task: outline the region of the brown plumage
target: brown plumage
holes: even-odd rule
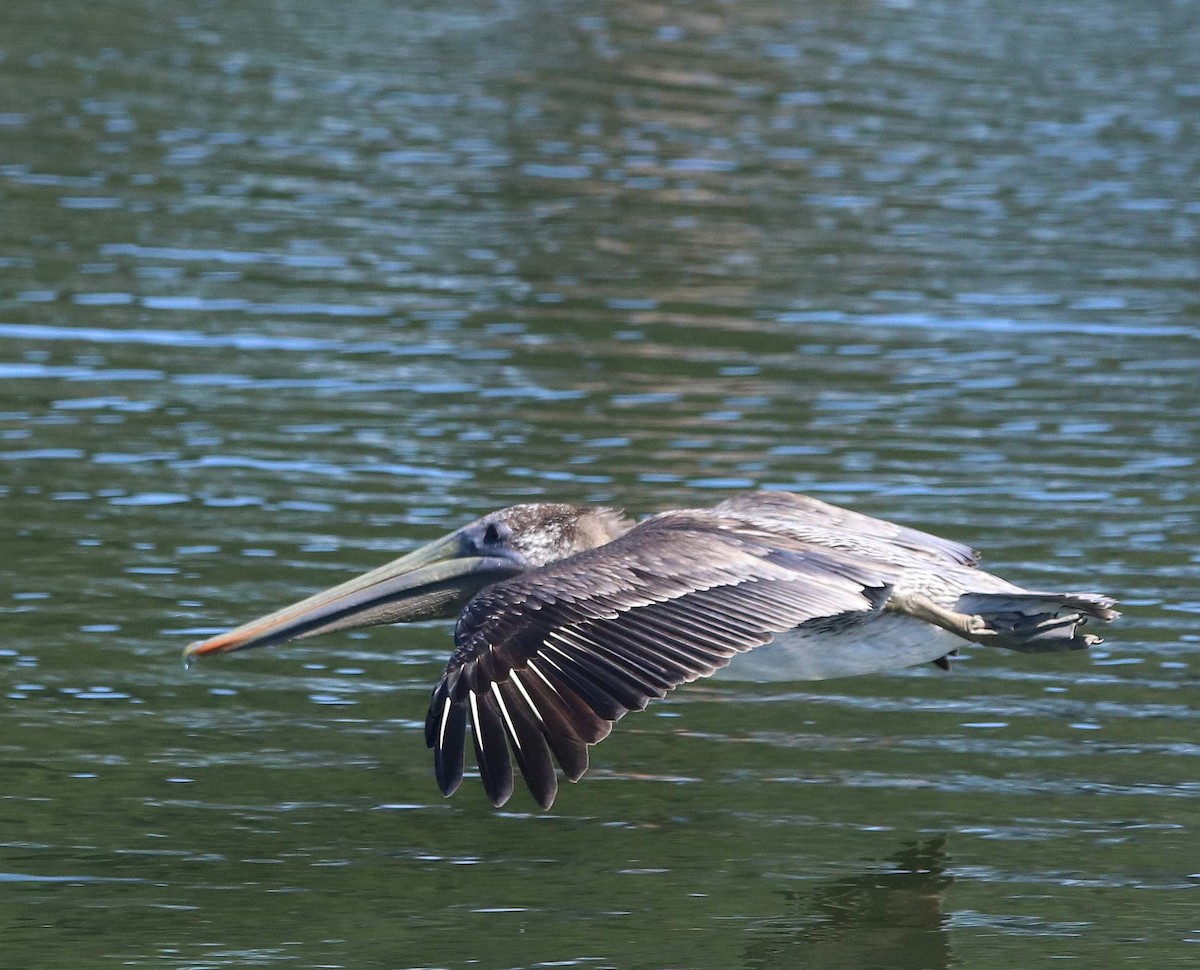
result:
[[[440,789],[450,795],[462,780],[468,723],[483,785],[495,805],[503,804],[514,791],[514,763],[538,804],[548,808],[557,793],[556,762],[570,781],[586,772],[589,746],[606,737],[618,719],[683,684],[726,668],[751,680],[819,679],[929,661],[948,668],[947,656],[969,641],[1029,652],[1079,649],[1099,640],[1080,631],[1088,617],[1113,620],[1112,600],[1095,594],[1032,593],[974,567],[979,556],[965,545],[790,493],[740,494],[711,509],[665,512],[635,525],[612,510],[546,504],[522,505],[492,513],[422,550],[285,610],[190,647],[189,656],[232,650],[361,625],[458,614],[450,660],[432,695],[425,729]]]

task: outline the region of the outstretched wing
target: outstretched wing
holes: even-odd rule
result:
[[[848,550],[863,556],[895,564],[916,556],[923,560],[947,562],[972,567],[981,559],[979,553],[969,546],[885,520],[872,517],[804,495],[782,491],[739,493],[716,506],[712,512],[741,520],[780,536],[831,548]]]
[[[809,620],[878,609],[888,594],[886,586],[863,561],[845,553],[783,541],[783,548],[737,522],[702,514],[669,513],[646,521],[606,545],[485,588],[466,605],[455,630],[456,648],[433,694],[425,729],[441,790],[448,796],[462,779],[466,728],[469,719],[481,778],[492,803],[502,805],[513,792],[513,759],[538,803],[549,808],[558,789],[553,757],[570,780],[577,780],[588,768],[587,746],[606,738],[616,720],[672,689],[725,666],[731,658]]]

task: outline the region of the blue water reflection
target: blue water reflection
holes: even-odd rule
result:
[[[398,7],[383,2],[117,6],[10,0],[0,63],[0,508],[4,512],[0,660],[0,877],[7,962],[205,966],[877,966],[1028,965],[1052,959],[1191,965],[1195,779],[1198,402],[1195,245],[1200,231],[1197,24],[1186,5],[1068,4],[651,5]],[[719,498],[741,487],[792,487],[979,545],[994,568],[1032,586],[1072,582],[1117,594],[1128,615],[1093,654],[1030,662],[977,649],[947,677],[934,670],[787,689],[700,684],[633,718],[595,752],[595,770],[543,816],[529,803],[495,814],[469,783],[453,802],[436,797],[421,736],[425,701],[451,641],[442,627],[342,635],[183,673],[181,644],[383,561],[488,509],[531,498],[615,504],[637,514]]]

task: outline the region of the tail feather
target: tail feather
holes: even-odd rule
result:
[[[1026,653],[1053,652],[1084,649],[1102,642],[1101,637],[1080,631],[1090,617],[1109,623],[1120,615],[1113,607],[1116,602],[1109,597],[1090,593],[985,593],[969,592],[959,597],[956,607],[957,612],[978,616],[984,625],[978,642]]]

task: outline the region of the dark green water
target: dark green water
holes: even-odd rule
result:
[[[0,24],[0,967],[832,967],[1195,966],[1200,956],[1200,597],[1200,260],[1200,21],[1195,3],[1051,3],[461,4],[4,1]],[[1127,615],[1092,655],[1033,658],[976,650],[947,676],[933,669],[791,688],[699,684],[624,722],[546,816],[521,797],[495,813],[472,778],[452,801],[437,795],[421,733],[426,699],[450,643],[446,628],[381,629],[182,668],[184,643],[374,565],[486,510],[532,497],[617,504],[637,513],[711,501],[745,486],[790,487],[979,545],[992,568],[1030,587],[1101,589],[1120,598]]]

